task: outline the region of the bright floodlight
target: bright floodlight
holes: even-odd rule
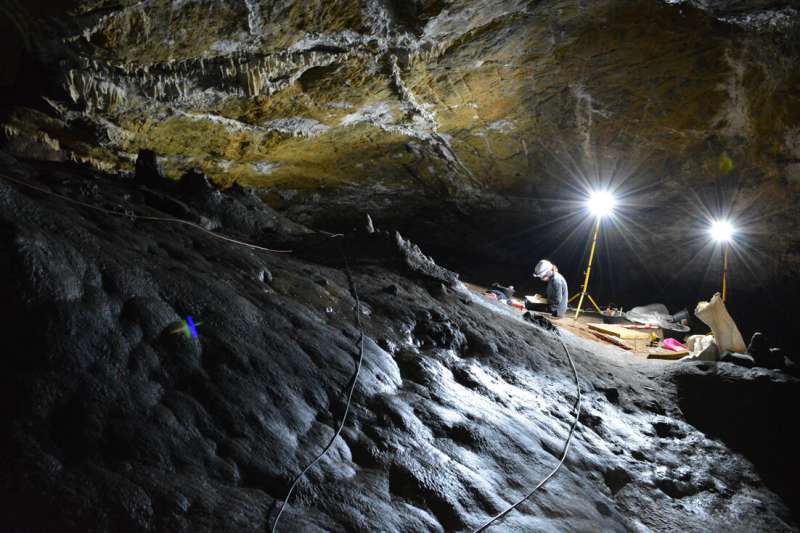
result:
[[[734,230],[731,224],[726,220],[718,220],[713,222],[710,231],[711,235],[716,241],[723,242],[727,242],[731,240]]]
[[[612,212],[616,203],[614,196],[609,191],[598,191],[592,193],[587,203],[588,208],[592,214],[598,217],[606,216]]]

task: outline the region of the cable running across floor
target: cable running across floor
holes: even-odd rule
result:
[[[357,327],[359,331],[359,355],[355,374],[348,395],[344,413],[336,432],[325,447],[294,479],[275,519],[272,529],[272,533],[276,533],[278,523],[288,503],[297,484],[313,466],[319,462],[330,449],[343,430],[351,406],[353,393],[358,381],[359,376],[362,365],[364,352],[364,334],[361,320],[360,301],[356,286],[353,280],[346,255],[342,244],[341,251],[345,266],[346,275],[355,300],[354,314]]]
[[[529,492],[523,497],[503,511],[486,522],[480,527],[472,532],[477,533],[487,530],[494,523],[502,518],[514,510],[520,505],[527,500],[556,474],[563,464],[567,456],[573,435],[579,420],[581,408],[581,393],[580,384],[576,368],[570,352],[560,335],[557,331],[556,334],[568,358],[573,373],[577,391],[576,410],[575,418],[571,426],[565,443],[564,450],[559,462],[551,472],[545,477]]]

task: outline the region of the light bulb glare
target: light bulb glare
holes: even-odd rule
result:
[[[612,213],[616,204],[616,201],[613,195],[607,191],[596,191],[591,194],[588,200],[587,205],[588,209],[594,216],[599,217],[607,216]]]
[[[710,229],[710,233],[713,239],[719,242],[728,242],[732,239],[734,232],[733,227],[729,221],[725,220],[718,220],[713,222]]]

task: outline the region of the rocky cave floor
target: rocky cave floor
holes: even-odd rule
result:
[[[264,531],[270,527],[291,480],[323,447],[338,425],[359,354],[353,295],[342,262],[346,255],[359,296],[365,337],[363,365],[345,428],[324,460],[301,482],[280,523],[279,531],[459,531],[473,529],[528,491],[556,464],[574,414],[575,384],[565,353],[555,335],[475,296],[393,232],[359,232],[334,239],[288,221],[243,188],[215,191],[197,174],[183,180],[143,183],[131,177],[111,177],[73,165],[24,162],[2,155],[0,173],[105,209],[188,220],[223,234],[269,247],[292,248],[294,254],[272,254],[224,242],[190,226],[107,215],[0,179],[0,244],[3,354],[0,358],[0,413],[4,422],[0,445],[0,529],[6,531]],[[580,377],[584,408],[564,468],[541,490],[493,529],[499,531],[784,531],[798,529],[798,459],[790,428],[800,398],[798,380],[778,371],[704,363],[682,364],[631,360],[624,352],[563,333]],[[171,332],[187,314],[200,323],[198,339]]]

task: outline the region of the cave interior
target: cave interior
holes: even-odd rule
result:
[[[795,313],[800,283],[800,0],[7,0],[0,8],[0,310],[0,412],[5,423],[0,439],[0,531],[82,531],[557,531],[800,531],[800,468],[792,424],[800,395],[800,331]],[[586,322],[612,322],[596,311],[662,303],[672,313],[688,310],[687,331],[671,332],[680,341],[710,329],[693,311],[719,293],[748,350],[680,360],[655,359],[587,332]],[[546,283],[532,274],[541,258],[552,262],[575,295],[591,267],[580,332],[573,300],[566,316],[551,319],[547,307],[521,309],[485,295],[491,285],[514,286],[516,297],[546,293]],[[590,203],[598,193],[610,195],[614,208],[600,216]]]

